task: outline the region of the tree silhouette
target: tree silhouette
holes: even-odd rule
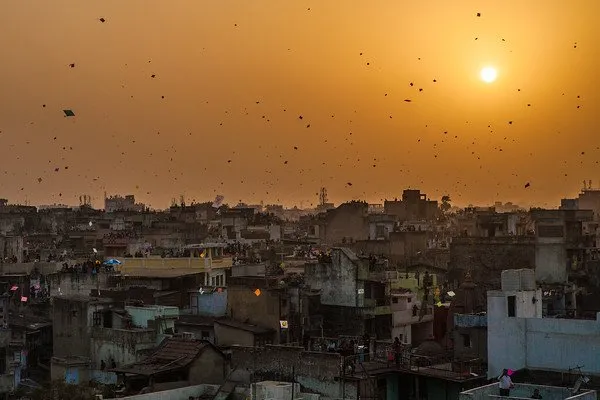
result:
[[[440,209],[443,213],[447,213],[451,208],[451,199],[449,195],[443,195],[441,199]]]

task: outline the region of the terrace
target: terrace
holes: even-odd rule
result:
[[[576,393],[570,388],[529,384],[522,384],[516,383],[515,388],[511,390],[509,397],[499,395],[498,383],[490,384],[466,391],[461,393],[459,399],[464,400],[504,399],[514,399],[519,400],[530,399],[535,389],[538,389],[540,394],[544,400],[597,400],[597,393],[593,390],[581,389]]]

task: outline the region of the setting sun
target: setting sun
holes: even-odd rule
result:
[[[480,74],[481,78],[484,82],[490,83],[495,81],[497,77],[497,72],[495,68],[490,67],[486,67],[481,70]]]

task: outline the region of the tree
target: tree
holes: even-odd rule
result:
[[[444,195],[443,197],[442,195],[440,209],[443,213],[447,213],[451,208],[451,199],[449,195]]]

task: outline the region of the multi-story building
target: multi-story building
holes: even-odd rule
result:
[[[379,338],[387,338],[391,336],[390,328],[392,320],[392,312],[390,306],[389,290],[385,270],[387,263],[379,261],[373,257],[359,257],[348,248],[333,248],[329,257],[322,257],[318,263],[305,265],[305,284],[312,289],[320,291],[320,297],[326,331],[331,335],[362,335],[366,333],[375,335]]]

